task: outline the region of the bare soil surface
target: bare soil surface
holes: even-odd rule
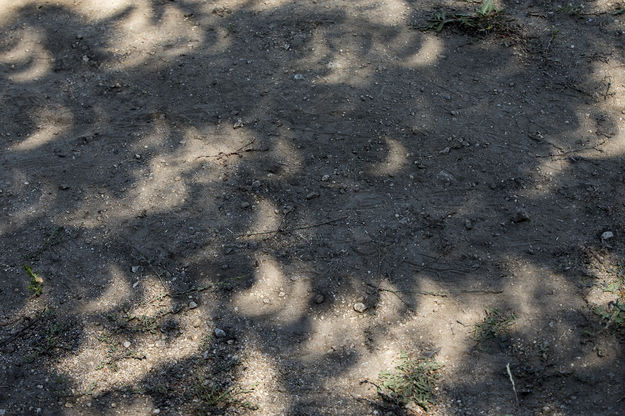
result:
[[[625,413],[625,157],[625,4],[586,0],[581,6],[540,0],[496,1],[497,23],[482,29],[457,21],[426,31],[433,18],[475,14],[480,2],[387,0],[215,1],[191,0],[41,1],[3,0],[0,11],[0,415],[417,415],[621,415]],[[380,372],[394,369],[403,354],[441,363],[427,410],[381,390]]]

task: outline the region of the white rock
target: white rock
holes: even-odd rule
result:
[[[367,306],[363,303],[361,302],[357,302],[359,303],[355,303],[353,307],[356,312],[362,313],[366,311],[367,310]]]
[[[442,181],[445,182],[449,183],[453,181],[454,180],[454,176],[451,174],[443,170],[438,173],[437,178]]]
[[[123,344],[125,348],[129,348],[131,345],[132,344],[128,341],[125,341]]]

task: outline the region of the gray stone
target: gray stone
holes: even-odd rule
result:
[[[601,239],[605,241],[606,240],[612,239],[614,237],[614,233],[610,231],[607,231],[601,234]]]
[[[437,174],[437,178],[442,181],[448,183],[452,182],[454,180],[454,176],[447,172],[443,170],[442,170]]]
[[[192,301],[190,301],[188,305],[190,309],[193,309],[198,307],[198,304],[196,302]]]
[[[214,333],[217,338],[222,338],[226,337],[226,332],[223,330],[219,328],[215,328]]]

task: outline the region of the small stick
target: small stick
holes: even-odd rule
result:
[[[516,406],[519,407],[519,401],[518,396],[512,374],[510,368],[510,363],[507,363],[506,367],[507,373],[511,382],[514,394],[515,394]]]
[[[239,155],[239,152],[245,149],[256,141],[256,138],[253,138],[252,140],[243,146],[237,149],[233,152],[228,153],[220,152],[218,154],[214,155],[205,155],[197,156],[196,160],[197,159],[206,158],[210,158],[227,157],[235,155]]]

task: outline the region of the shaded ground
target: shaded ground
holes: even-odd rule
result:
[[[419,414],[422,408],[397,406],[376,392],[379,372],[392,368],[403,353],[433,358],[442,364],[431,415],[616,415],[625,412],[623,347],[625,223],[624,219],[625,14],[621,5],[597,1],[566,7],[543,1],[499,2],[504,24],[482,34],[459,26],[422,32],[436,11],[472,13],[477,4],[460,1],[192,1],[23,1],[0,2],[0,282],[0,412],[5,415],[212,414],[318,415]]]

